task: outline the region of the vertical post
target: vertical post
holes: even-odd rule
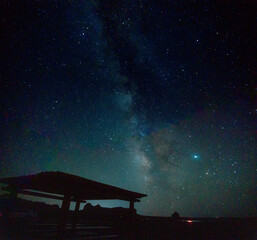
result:
[[[66,230],[66,227],[67,219],[69,211],[71,196],[67,194],[63,196],[65,197],[64,198],[62,203],[60,216],[58,230],[57,234],[57,238],[58,240],[62,240],[64,238],[64,234]]]
[[[130,207],[129,205],[130,211],[130,229],[129,236],[129,240],[134,240],[135,238],[135,213],[134,202],[132,199],[130,202]]]
[[[75,237],[76,227],[78,217],[78,215],[80,204],[80,200],[77,200],[76,202],[74,214],[73,218],[72,227],[72,233]]]
[[[10,206],[8,210],[7,209],[8,213],[8,217],[10,217],[11,213],[14,211],[17,206],[17,188],[13,187],[15,188],[11,188],[9,197],[10,199]]]
[[[16,200],[17,198],[17,189],[13,188],[15,189],[11,189],[10,194],[10,199],[11,199],[14,200],[12,199]]]
[[[133,212],[134,210],[134,201],[130,201],[130,211]]]

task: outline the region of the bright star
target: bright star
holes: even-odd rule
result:
[[[194,160],[195,159],[199,159],[199,155],[193,155]]]

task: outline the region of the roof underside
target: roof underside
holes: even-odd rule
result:
[[[26,190],[38,191],[53,194],[64,195],[68,194],[74,198],[82,200],[89,200],[112,199],[117,199],[129,201],[139,201],[138,199],[147,195],[135,192],[130,191],[109,185],[94,181],[88,179],[73,175],[61,172],[42,172],[38,174],[16,177],[12,177],[4,178],[0,179],[0,182],[8,185],[10,185],[6,188],[15,189],[19,192]]]

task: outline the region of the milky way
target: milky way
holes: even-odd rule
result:
[[[256,119],[255,100],[256,60],[254,56],[256,49],[256,4],[250,1],[242,3],[213,1],[85,1],[65,1],[37,1],[1,1],[1,7],[5,10],[1,19],[3,46],[2,51],[0,128],[1,132],[0,161],[1,177],[36,173],[42,171],[62,171],[147,194],[145,198],[136,207],[140,214],[169,216],[172,212],[177,211],[184,216],[253,216],[257,215],[256,202],[257,165],[256,160]],[[102,205],[112,207],[124,203],[100,201]]]

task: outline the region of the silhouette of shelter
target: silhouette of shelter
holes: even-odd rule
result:
[[[16,198],[18,193],[33,196],[62,200],[61,213],[58,230],[58,239],[62,239],[65,231],[70,204],[71,201],[76,202],[75,211],[72,228],[75,233],[77,218],[77,213],[79,209],[80,203],[84,203],[88,200],[111,200],[115,199],[129,201],[131,211],[134,211],[134,202],[140,202],[140,198],[147,196],[148,195],[130,191],[109,185],[87,179],[78,176],[56,171],[58,172],[43,172],[33,175],[14,177],[9,177],[0,179],[0,183],[7,184],[7,186],[1,188],[4,190],[10,192],[10,196]]]

